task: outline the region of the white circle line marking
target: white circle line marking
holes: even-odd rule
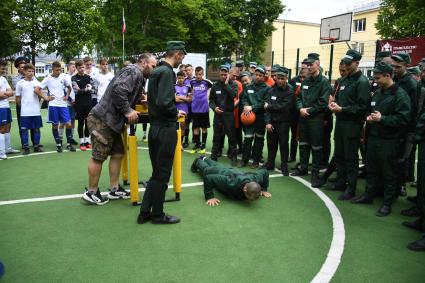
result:
[[[339,210],[329,197],[320,190],[316,188],[313,188],[309,182],[299,177],[290,176],[304,185],[316,194],[324,203],[331,215],[333,230],[333,234],[330,248],[328,252],[327,257],[320,270],[312,280],[313,283],[326,283],[331,281],[339,266],[344,251],[345,241],[345,228],[342,216]],[[0,201],[0,206],[5,205],[24,203],[37,202],[56,200],[76,198],[80,198],[82,194],[76,194],[72,195],[67,195],[26,199],[5,201]],[[48,151],[50,152],[45,152],[26,155],[13,156],[8,159],[10,159],[56,153],[56,151]],[[194,183],[182,184],[182,187],[191,187],[203,185],[203,182],[196,182]],[[271,175],[268,177],[283,177],[279,174],[277,175]],[[138,146],[137,149],[149,149],[146,147],[142,147]],[[139,188],[139,191],[144,191],[144,188]],[[171,184],[169,188],[173,187]],[[105,192],[101,194],[107,194]]]
[[[333,227],[333,232],[332,241],[328,252],[327,257],[320,270],[311,281],[313,283],[326,283],[331,281],[337,270],[341,261],[342,256],[344,251],[345,241],[345,231],[344,222],[341,214],[339,210],[330,198],[320,190],[316,188],[313,188],[309,182],[300,177],[291,176],[291,177],[304,185],[314,192],[324,203],[328,209],[331,215]]]

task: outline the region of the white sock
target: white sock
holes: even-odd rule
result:
[[[84,144],[85,142],[85,138],[80,138],[80,144]]]
[[[5,134],[0,134],[0,155],[4,155],[6,154],[5,141]]]
[[[11,145],[10,132],[5,134],[4,133],[5,141],[5,147],[6,151],[9,150],[13,149],[12,148]]]
[[[90,136],[86,138],[87,142],[91,144],[91,137]]]
[[[58,129],[59,137],[62,139],[64,132],[64,128],[60,128]]]

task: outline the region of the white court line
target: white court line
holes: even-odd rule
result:
[[[292,177],[291,177],[304,185],[315,193],[324,203],[330,212],[332,220],[333,230],[332,241],[326,259],[318,273],[314,277],[311,282],[316,283],[326,283],[330,282],[339,267],[344,250],[345,242],[345,230],[343,218],[339,210],[329,197],[320,190],[312,187],[309,182],[299,177]],[[80,198],[82,194],[76,194],[72,195],[68,195],[17,200],[5,201],[0,201],[0,206],[7,205],[25,203],[49,201],[65,199]],[[183,184],[182,187],[191,187],[204,185],[202,181],[193,183]],[[49,152],[46,152],[28,155],[29,156],[16,156],[10,157],[10,159],[14,158],[34,156],[43,154],[54,153],[57,151],[53,151]],[[270,178],[278,177],[282,177],[281,174],[269,175]],[[138,149],[147,149],[147,147],[138,147]],[[139,188],[139,191],[144,191],[144,188]],[[173,187],[171,184],[169,188]],[[103,195],[108,193],[104,192]]]
[[[333,227],[333,232],[332,241],[328,252],[327,257],[320,270],[312,280],[311,282],[318,283],[326,283],[331,281],[337,270],[341,261],[342,256],[344,251],[345,241],[345,231],[344,222],[341,214],[339,210],[329,197],[320,190],[311,186],[310,182],[307,181],[300,177],[295,177],[291,176],[291,177],[304,185],[315,193],[324,203],[328,209],[331,215]]]
[[[81,198],[82,194],[73,194],[69,195],[63,195],[47,197],[32,198],[4,201],[0,201],[0,206],[17,204],[28,203],[40,202],[51,201],[68,199]],[[194,183],[190,183],[182,184],[182,188],[188,188],[192,187],[201,186],[203,185],[203,182],[192,182]],[[276,175],[271,175],[268,177],[272,178],[277,177],[282,177],[282,175],[278,174],[274,174]],[[146,188],[139,188],[138,191],[140,192],[144,192]],[[109,194],[107,193],[109,192],[103,192],[100,194],[105,195]],[[173,188],[173,185],[169,185],[168,188],[171,189]]]

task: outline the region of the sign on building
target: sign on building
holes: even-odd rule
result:
[[[396,39],[386,40],[379,40],[379,51],[388,51],[392,54],[406,53],[410,55],[411,59],[411,63],[410,65],[414,66],[418,64],[421,60],[421,59],[425,57],[425,37],[417,37],[413,38]]]

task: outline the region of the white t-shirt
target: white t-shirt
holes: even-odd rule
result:
[[[110,72],[109,72],[105,74],[101,73],[97,74],[94,78],[94,83],[96,87],[97,91],[97,101],[101,101],[100,100],[103,96],[110,82],[114,77],[114,75]]]
[[[86,74],[90,76],[94,79],[94,77],[98,75],[100,72],[100,71],[97,67],[93,66],[92,67],[90,73],[85,72],[87,73]]]
[[[70,98],[73,100],[71,101],[75,101],[75,92],[73,88],[72,87],[72,81],[71,79],[72,77],[73,76],[68,73],[63,73],[65,74],[62,74],[68,82],[71,87]],[[72,106],[72,102],[68,100],[68,105]],[[67,91],[66,88],[65,91]]]
[[[67,91],[67,86],[71,86],[66,78],[63,74],[61,74],[57,77],[53,77],[50,75],[44,78],[40,85],[41,88],[43,89],[47,87],[49,91],[50,96],[54,96],[56,98],[53,100],[49,101],[49,106],[62,107],[66,107],[68,106],[68,102],[63,99],[66,94],[65,91]]]
[[[33,79],[32,81],[28,81],[23,79],[17,83],[16,88],[16,96],[21,96],[21,116],[41,116],[40,109],[39,97],[34,91],[35,86],[40,86],[39,80]]]
[[[92,66],[90,73],[85,72],[87,73],[86,74],[90,76],[94,81],[97,76],[98,76],[100,72],[98,68],[94,66]],[[92,96],[92,99],[97,98],[97,95],[99,95],[95,92],[93,92],[91,96]],[[99,98],[98,101],[100,100]]]
[[[0,91],[4,92],[5,91],[8,89],[12,89],[11,88],[8,82],[5,77],[0,76]],[[3,98],[5,99],[0,99],[0,108],[9,108],[9,102],[8,98]]]

